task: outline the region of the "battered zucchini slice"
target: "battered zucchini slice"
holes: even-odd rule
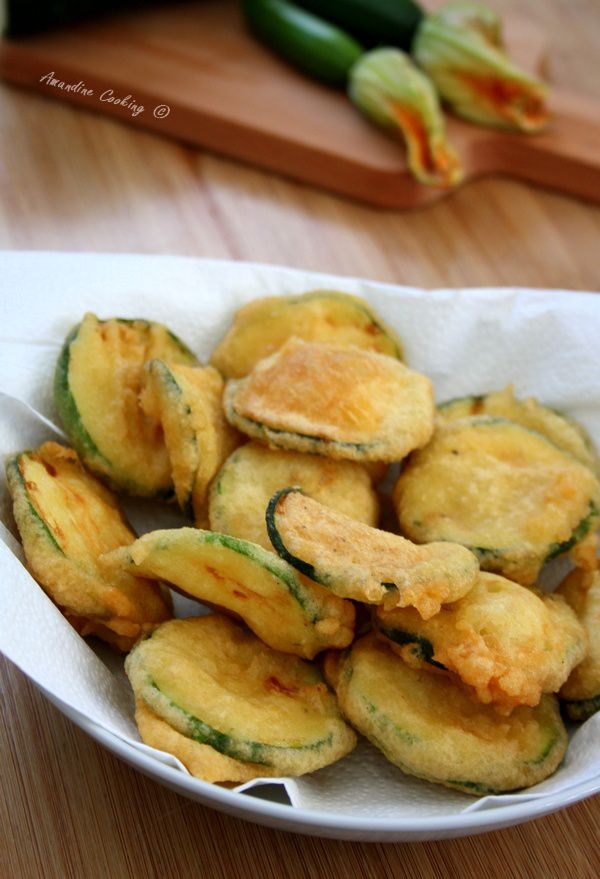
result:
[[[272,545],[266,530],[265,513],[269,501],[276,490],[289,485],[298,485],[318,501],[353,518],[373,526],[377,525],[379,504],[368,473],[362,465],[349,461],[339,461],[292,451],[272,450],[255,442],[249,442],[234,452],[225,462],[211,488],[209,506],[210,529],[239,537],[272,550]]]
[[[386,608],[413,606],[425,620],[438,613],[442,604],[458,600],[473,587],[479,571],[479,565],[474,555],[463,547],[446,543],[418,546],[399,536],[372,528],[334,511],[303,494],[299,489],[288,487],[275,493],[268,505],[266,517],[268,534],[277,553],[306,576],[328,588],[337,595],[370,604],[383,604]]]
[[[115,489],[142,496],[169,495],[172,491],[171,472],[168,453],[160,424],[144,415],[138,401],[141,386],[144,362],[158,357],[169,363],[198,364],[193,354],[163,325],[143,320],[127,320],[119,318],[100,320],[89,312],[67,337],[57,363],[54,382],[55,403],[65,430],[86,466]]]
[[[317,667],[296,657],[274,651],[245,629],[223,616],[210,615],[186,620],[174,620],[158,628],[151,637],[139,643],[126,659],[125,668],[137,699],[143,702],[160,718],[186,738],[205,745],[234,760],[265,767],[280,775],[300,775],[333,763],[353,749],[357,738],[339,714],[335,698],[322,679]]]
[[[157,578],[168,583],[190,597],[240,617],[266,644],[275,649],[309,658],[328,647],[345,647],[351,642],[354,630],[354,606],[317,585],[301,580],[291,566],[260,546],[227,535],[191,528],[179,528],[148,533],[132,544],[103,557],[102,563],[109,570],[120,570],[144,577]]]
[[[557,692],[576,665],[582,661],[586,651],[585,632],[573,611],[562,598],[532,590],[494,574],[481,573],[475,585],[463,598],[442,608],[438,614],[426,622],[411,608],[390,610],[377,609],[377,629],[389,640],[393,650],[408,663],[418,668],[427,663],[454,673],[466,684],[472,687],[478,700],[485,704],[492,703],[500,713],[509,714],[516,705],[537,706],[543,693]]]
[[[177,501],[184,512],[201,520],[204,515],[209,484],[226,458],[240,442],[239,434],[226,422],[222,407],[223,379],[214,367],[200,368],[153,359],[146,364],[140,401],[143,412],[161,425],[168,452]]]
[[[523,706],[517,708],[507,717],[499,717],[492,706],[476,703],[465,688],[444,676],[412,668],[401,660],[386,643],[375,635],[369,635],[355,643],[351,650],[341,661],[336,689],[342,714],[394,764],[407,773],[475,796],[500,793],[534,785],[553,773],[563,758],[567,745],[566,731],[561,720],[556,697],[545,695],[535,708]]]
[[[466,546],[478,556],[482,569],[499,573],[524,585],[533,585],[544,562],[567,551],[578,552],[588,535],[593,539],[597,528],[600,505],[600,485],[591,470],[557,447],[541,434],[506,419],[476,415],[440,425],[428,447],[412,455],[394,489],[394,501],[402,532],[414,542],[449,541]]]
[[[575,611],[586,631],[588,638],[588,647],[586,655],[581,662],[572,672],[559,693],[563,710],[568,718],[574,721],[581,721],[585,720],[600,709],[600,571],[589,572],[575,568],[558,588],[557,593],[562,596]]]
[[[445,422],[475,415],[488,415],[509,419],[542,434],[555,445],[598,473],[600,469],[600,460],[591,439],[583,427],[575,421],[556,411],[540,404],[535,398],[516,399],[512,384],[501,390],[484,395],[461,397],[446,402],[437,407],[440,416]]]
[[[233,325],[211,356],[211,363],[227,378],[241,378],[251,372],[258,361],[275,353],[288,338],[295,336],[307,341],[319,341],[351,346],[403,359],[401,343],[395,332],[385,325],[365,300],[346,293],[329,290],[317,290],[300,295],[271,297],[254,300],[236,313]]]
[[[228,381],[224,398],[226,417],[236,428],[270,446],[358,461],[395,461],[427,443],[433,433],[434,409],[432,385],[428,378],[410,370],[399,361],[381,354],[323,343],[304,342],[292,337],[275,354],[259,363],[245,379]]]
[[[135,718],[141,738],[145,744],[175,756],[193,776],[212,783],[242,783],[258,777],[278,775],[270,767],[236,760],[221,753],[210,746],[183,735],[151,710],[146,703],[138,699],[135,708]]]
[[[97,563],[100,555],[135,540],[135,536],[126,523],[114,497],[108,489],[84,470],[75,452],[56,443],[46,442],[37,450],[21,452],[7,463],[8,486],[12,497],[15,520],[20,533],[29,570],[45,591],[80,634],[97,636],[125,652],[144,634],[171,616],[169,603],[163,596],[157,583],[122,571],[106,572]]]

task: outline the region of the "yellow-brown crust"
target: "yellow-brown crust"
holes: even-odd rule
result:
[[[250,373],[258,361],[271,355],[292,335],[307,341],[320,341],[353,346],[402,359],[401,343],[396,334],[379,319],[366,301],[346,293],[327,290],[317,290],[296,296],[280,296],[256,299],[237,311],[233,325],[212,354],[211,363],[227,378],[240,378]]]
[[[393,641],[394,631],[428,640],[433,649],[433,660],[459,676],[464,683],[472,687],[479,701],[492,704],[503,713],[508,713],[519,704],[534,706],[539,703],[542,693],[556,692],[586,653],[585,632],[571,609],[560,597],[536,592],[497,575],[481,572],[474,587],[463,598],[446,607],[425,623],[412,608],[377,611],[378,624],[383,633],[388,635],[390,646],[406,660],[412,655],[409,642],[403,646]],[[425,670],[431,666],[421,663]]]
[[[366,469],[357,462],[334,460],[314,455],[291,451],[270,449],[252,440],[234,452],[225,463],[211,487],[209,505],[210,530],[233,535],[260,545],[269,550],[273,548],[266,529],[265,512],[270,498],[277,490],[289,485],[299,486],[318,501],[353,518],[372,526],[377,525],[379,510],[378,499]]]
[[[146,364],[140,402],[144,413],[161,424],[169,456],[172,477],[178,502],[185,511],[191,503],[197,524],[205,520],[208,487],[222,463],[241,442],[241,436],[226,420],[222,409],[223,380],[217,370],[212,367],[201,368],[179,364],[170,364],[155,359]]]
[[[367,526],[328,508],[298,491],[290,491],[280,496],[274,507],[273,536],[275,548],[286,559],[308,573],[302,566],[310,565],[315,579],[342,597],[373,604],[381,604],[388,608],[414,606],[425,620],[438,613],[442,604],[458,600],[474,585],[479,571],[479,565],[474,555],[462,546],[449,543],[436,543],[420,546],[402,537]]]
[[[598,525],[597,511],[600,507],[600,486],[592,471],[558,448],[541,435],[509,420],[483,416],[464,418],[439,426],[429,445],[413,455],[398,480],[393,496],[402,532],[412,540],[422,543],[439,540],[449,540],[471,547],[478,554],[482,568],[499,573],[524,585],[534,584],[544,561],[573,539],[575,532],[589,516],[587,527],[594,533]]]
[[[242,783],[260,777],[272,777],[277,775],[276,771],[262,765],[241,762],[220,753],[208,745],[197,742],[181,734],[151,710],[143,700],[136,698],[135,719],[143,742],[151,747],[170,754],[177,758],[193,776],[208,782],[217,783]]]
[[[75,451],[49,441],[35,451],[21,453],[8,468],[8,478],[17,525],[21,536],[29,570],[67,618],[81,634],[95,634],[122,650],[129,650],[140,636],[171,616],[170,608],[157,584],[122,572],[107,575],[96,562],[100,554],[133,541],[136,537],[126,524],[115,498],[105,486],[84,470]]]
[[[395,461],[427,443],[433,433],[434,411],[432,384],[429,379],[409,369],[393,358],[357,349],[322,343],[307,343],[293,337],[273,356],[259,362],[250,375],[241,380],[228,382],[225,394],[226,415],[232,424],[244,432],[272,446],[319,453],[331,457],[370,461]]]
[[[582,661],[572,672],[560,692],[561,698],[570,701],[578,701],[600,698],[600,571],[591,572],[575,568],[557,588],[557,593],[562,596],[573,609],[585,628],[588,636],[588,651]]]

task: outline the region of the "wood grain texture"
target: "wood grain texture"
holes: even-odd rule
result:
[[[256,260],[424,286],[519,285],[599,289],[600,209],[502,178],[477,181],[442,203],[418,212],[380,212],[213,156],[13,88],[0,87],[0,248],[155,252]],[[65,719],[10,664],[0,662],[2,786],[0,801],[0,877],[10,879],[162,879],[230,877],[376,879],[425,877],[587,879],[600,874],[598,850],[599,796],[533,823],[479,837],[435,843],[392,845],[345,843],[286,834],[232,819],[178,796],[139,775],[107,753]],[[549,73],[562,87],[600,96],[600,9],[597,0],[530,0],[526,12],[554,41]],[[523,12],[519,0],[494,0],[496,8]]]
[[[343,91],[329,88],[302,75],[250,36],[244,23],[238,0],[206,0],[202,3],[182,3],[102,19],[24,39],[0,40],[0,76],[45,95],[213,150],[380,207],[413,207],[430,203],[448,195],[448,190],[419,185],[407,169],[404,150],[397,140],[381,132],[353,109]],[[564,91],[554,94],[552,121],[542,135],[530,136],[482,128],[451,117],[447,118],[447,137],[460,156],[466,180],[498,171],[600,202],[600,102],[584,101]],[[526,70],[539,73],[548,45],[542,31],[526,19],[507,18],[504,30],[509,54]],[[156,107],[165,109],[168,115],[157,117]]]

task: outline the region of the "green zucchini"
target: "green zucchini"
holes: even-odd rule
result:
[[[422,7],[414,0],[297,0],[298,4],[342,28],[368,46],[382,45],[399,47],[408,50],[418,26],[424,15]]]
[[[336,461],[329,458],[289,451],[271,449],[251,441],[238,448],[225,462],[211,487],[209,505],[209,518],[211,530],[242,538],[272,550],[266,527],[265,510],[274,492],[285,485],[298,484],[309,494],[321,502],[360,521],[375,527],[378,520],[379,504],[368,473],[365,467],[353,461]]]
[[[342,713],[356,729],[364,735],[394,764],[406,773],[476,796],[513,790],[537,784],[556,770],[567,750],[567,733],[561,720],[556,697],[545,695],[537,707],[519,706],[507,717],[499,717],[492,706],[480,704],[472,699],[467,690],[445,675],[411,668],[397,656],[386,642],[371,634],[357,641],[341,660],[335,675],[337,696]]]
[[[576,421],[555,410],[541,404],[533,397],[522,399],[515,397],[513,386],[509,385],[500,391],[451,399],[439,405],[438,410],[439,416],[445,421],[453,421],[467,416],[486,415],[512,420],[547,437],[550,441],[599,474],[600,470],[600,460],[590,437],[584,428]]]
[[[334,594],[371,604],[383,604],[386,608],[414,606],[425,620],[438,613],[442,604],[457,601],[473,587],[479,571],[476,557],[463,547],[445,542],[420,547],[399,536],[373,528],[335,511],[306,496],[297,488],[288,487],[276,492],[269,502],[266,515],[267,529],[274,548],[280,556],[308,577],[330,589]]]
[[[433,432],[435,411],[431,381],[425,376],[410,369],[394,358],[366,350],[326,342],[307,342],[291,337],[271,356],[260,361],[246,378],[227,381],[223,402],[226,416],[233,426],[268,445],[340,459],[387,462],[399,461],[414,449],[426,445]]]
[[[103,557],[102,561],[107,570],[120,570],[143,577],[157,578],[168,583],[188,596],[241,618],[263,641],[274,649],[310,658],[320,651],[330,647],[345,647],[352,641],[354,627],[354,609],[351,603],[338,598],[317,584],[302,580],[286,562],[256,544],[227,535],[192,528],[152,531],[136,541]]]
[[[527,588],[495,574],[481,573],[474,586],[463,598],[442,608],[439,614],[424,622],[411,607],[387,611],[378,607],[376,623],[378,630],[391,641],[393,650],[414,667],[421,667],[426,662],[447,670],[473,689],[474,696],[484,704],[493,703],[499,712],[508,713],[518,705],[537,705],[543,693],[556,693],[586,654],[586,638],[584,629],[573,610],[562,598]]]
[[[169,496],[172,492],[171,467],[160,424],[144,415],[138,403],[142,382],[144,362],[158,357],[169,363],[197,364],[197,360],[187,347],[163,325],[145,320],[113,319],[100,321],[94,314],[88,314],[67,336],[57,363],[54,382],[55,403],[66,433],[86,466],[115,489],[142,496]]]
[[[418,543],[447,540],[467,546],[476,554],[483,569],[499,573],[526,586],[534,585],[543,563],[564,552],[583,553],[598,524],[598,510],[600,506],[600,486],[592,470],[561,449],[543,434],[506,418],[478,414],[441,423],[428,446],[412,455],[394,490],[394,502],[403,534]]]
[[[13,502],[14,517],[21,537],[28,568],[44,590],[78,632],[83,635],[95,635],[126,652],[144,634],[171,615],[169,602],[163,597],[158,583],[134,576],[129,572],[103,570],[98,561],[100,555],[134,541],[136,537],[127,524],[114,496],[102,483],[86,471],[73,450],[52,442],[46,442],[39,449],[22,452],[7,462],[7,483]]]
[[[210,483],[223,462],[239,443],[239,436],[226,421],[221,402],[224,383],[218,371],[212,367],[201,368],[153,359],[145,365],[140,404],[145,414],[160,423],[169,456],[176,497],[181,509],[195,519],[196,525],[201,525],[205,511],[205,504]]]
[[[311,76],[329,85],[342,87],[346,85],[349,70],[365,51],[354,39],[335,26],[285,0],[244,0],[243,7],[246,20],[254,35],[289,62]]]
[[[294,656],[277,653],[249,632],[225,617],[214,615],[175,621],[160,627],[128,655],[125,666],[136,697],[144,701],[152,711],[183,735],[234,759],[275,768],[283,774],[299,775],[331,763],[348,753],[355,745],[355,736],[341,718],[333,695],[325,685],[316,666]]]
[[[236,312],[233,325],[211,355],[211,364],[217,368],[225,378],[242,378],[252,371],[258,362],[274,353],[292,336],[308,341],[318,341],[357,347],[403,360],[402,342],[394,331],[384,323],[366,300],[340,291],[323,289],[292,296],[277,296],[255,299]]]

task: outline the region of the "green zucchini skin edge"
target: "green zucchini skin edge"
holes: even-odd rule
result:
[[[577,525],[569,538],[565,541],[551,545],[544,559],[544,564],[567,552],[583,539],[591,530],[594,520],[598,516],[599,510],[592,499],[589,504],[589,509],[586,515]],[[477,556],[479,560],[483,562],[486,557],[490,559],[502,559],[510,549],[504,548],[478,547],[469,545],[467,548]]]
[[[408,49],[424,14],[420,5],[412,0],[297,0],[298,4],[344,29],[369,46],[380,44],[397,46]]]
[[[78,323],[67,335],[57,361],[54,376],[54,401],[59,417],[72,444],[84,463],[94,461],[98,463],[99,472],[95,472],[111,489],[117,492],[125,491],[137,495],[139,487],[132,480],[123,480],[115,481],[110,475],[113,470],[112,462],[103,455],[84,425],[75,400],[71,392],[69,381],[70,349],[80,330],[81,323]],[[195,355],[173,332],[166,328],[170,338],[191,361],[196,361]],[[172,500],[175,489],[168,487],[156,493],[154,497],[166,500]],[[142,318],[111,318],[121,323],[130,324],[138,322],[147,324],[152,323]]]
[[[250,29],[255,36],[286,60],[304,72],[329,85],[345,87],[350,69],[365,51],[351,36],[323,19],[285,0],[243,0],[243,11]]]
[[[183,709],[162,692],[155,682],[150,679],[147,684],[155,690],[171,709],[175,709],[183,718],[187,729],[183,734],[189,738],[199,743],[208,745],[218,752],[237,760],[267,766],[272,766],[274,762],[273,757],[280,753],[291,751],[314,751],[326,747],[332,743],[334,737],[331,733],[324,738],[306,745],[292,746],[267,745],[261,742],[241,740],[218,730]]]
[[[71,345],[77,337],[80,327],[79,323],[68,334],[58,359],[54,376],[54,398],[56,407],[61,420],[77,452],[84,458],[95,458],[110,468],[110,463],[100,451],[84,426],[75,401],[71,393],[69,382],[70,352]]]
[[[235,427],[255,439],[263,440],[271,447],[303,451],[308,454],[321,454],[322,447],[351,450],[359,454],[349,455],[350,459],[360,462],[373,459],[363,456],[370,451],[379,448],[384,444],[380,442],[368,443],[355,443],[347,441],[333,440],[327,440],[320,437],[268,427],[259,421],[237,414],[233,402],[238,384],[245,379],[231,380],[226,387],[223,400],[227,419]],[[304,448],[300,449],[283,441],[278,437],[286,437],[308,441],[311,445],[310,449]]]
[[[187,528],[201,544],[219,546],[245,557],[275,577],[285,586],[292,597],[303,611],[309,613],[307,602],[311,599],[307,595],[302,583],[295,577],[295,571],[287,567],[285,559],[281,559],[259,545],[225,534],[192,528]],[[168,552],[176,546],[176,539],[178,534],[182,529],[169,530],[169,535],[174,535],[174,540],[167,538],[156,543],[152,550],[159,552]],[[311,623],[317,622],[320,618],[317,613],[308,617]]]
[[[581,700],[561,700],[561,707],[566,717],[570,720],[576,722],[583,722],[600,710],[600,693],[590,698]]]
[[[297,570],[314,581],[323,585],[327,585],[323,580],[319,578],[313,566],[296,557],[288,551],[277,528],[275,520],[278,503],[283,498],[289,494],[294,492],[303,493],[301,488],[297,487],[286,487],[276,492],[271,498],[268,504],[265,516],[268,535],[275,550],[280,557],[291,565]]]
[[[388,629],[384,627],[380,627],[380,632],[387,638],[393,642],[401,646],[410,645],[415,645],[418,651],[417,655],[420,660],[424,661],[433,666],[446,671],[448,669],[443,664],[433,659],[434,653],[434,648],[432,642],[425,638],[397,628]]]
[[[30,499],[27,487],[19,468],[19,459],[27,452],[23,452],[7,461],[6,470],[7,480],[11,495],[13,495],[17,492],[22,492],[26,498],[30,515],[39,529],[55,551],[61,555],[66,556],[62,548],[61,548],[54,535],[44,520],[39,514],[32,503]]]

